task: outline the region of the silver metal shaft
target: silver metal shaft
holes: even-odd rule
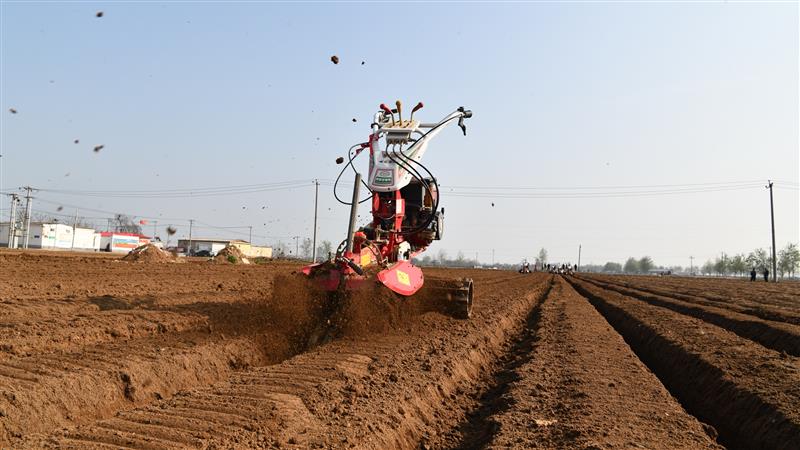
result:
[[[350,215],[347,238],[347,252],[353,252],[354,237],[357,215],[361,177],[361,173],[356,173],[355,178]]]

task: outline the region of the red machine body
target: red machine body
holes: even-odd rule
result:
[[[421,123],[413,119],[413,113],[422,108],[421,102],[415,107],[409,120],[403,120],[400,101],[394,111],[382,104],[372,125],[372,133],[367,142],[353,146],[349,154],[349,160],[339,176],[350,166],[356,172],[352,202],[338,200],[351,206],[350,222],[347,238],[339,247],[332,260],[304,267],[303,273],[317,280],[322,288],[329,291],[357,289],[367,283],[379,282],[399,295],[411,296],[424,285],[424,277],[421,269],[412,264],[412,258],[426,249],[433,241],[441,238],[443,225],[443,210],[439,210],[439,190],[435,179],[420,161],[426,150],[429,142],[447,124],[456,119],[464,131],[463,119],[471,117],[472,113],[462,108],[435,123]],[[356,231],[355,227],[356,213],[359,203],[369,201],[358,199],[362,183],[371,193],[371,222]],[[370,161],[368,179],[364,183],[351,162],[368,148]]]

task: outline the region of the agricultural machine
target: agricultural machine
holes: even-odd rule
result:
[[[413,115],[424,106],[420,101],[413,109],[408,119],[404,119],[401,101],[397,101],[394,110],[382,103],[371,126],[372,131],[367,142],[356,144],[348,150],[348,158],[334,185],[334,194],[339,202],[350,206],[350,216],[347,236],[330,260],[305,267],[302,272],[315,280],[325,291],[343,293],[379,283],[401,296],[408,297],[418,292],[425,282],[422,270],[412,263],[412,258],[424,251],[433,241],[441,239],[443,233],[444,209],[440,207],[440,191],[436,179],[421,162],[430,141],[449,124],[457,123],[466,136],[464,120],[472,116],[472,112],[461,107],[438,122],[426,123],[416,120]],[[467,319],[471,314],[473,295],[473,283],[471,279],[463,279],[451,282],[435,282],[425,288],[439,297],[446,297],[454,307],[456,315]],[[351,201],[342,200],[335,191],[339,181],[349,167],[355,174]],[[358,206],[370,201],[372,220],[366,226],[356,229]],[[369,171],[367,181],[363,180],[353,163],[354,159],[362,153],[369,153]],[[363,185],[370,195],[360,200],[360,190]],[[345,163],[344,158],[339,158],[336,163]]]

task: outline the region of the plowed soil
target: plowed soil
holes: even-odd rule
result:
[[[485,270],[423,269],[431,287],[469,276],[475,283],[474,318],[458,320],[444,295],[431,288],[405,300],[383,289],[371,288],[343,298],[327,297],[295,274],[297,263],[275,263],[247,265],[126,263],[110,256],[0,251],[0,419],[0,448],[53,448],[617,448],[800,448],[800,366],[793,347],[796,329],[787,302],[794,290],[776,285],[765,295],[738,290],[736,306],[784,314],[765,317],[719,304],[728,286],[681,289],[664,285],[656,278],[572,277]],[[769,303],[769,294],[780,297],[779,305]]]

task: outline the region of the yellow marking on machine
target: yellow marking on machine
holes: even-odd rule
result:
[[[398,282],[407,286],[410,286],[410,281],[409,277],[407,273],[399,270],[396,271],[397,276],[397,280]]]

